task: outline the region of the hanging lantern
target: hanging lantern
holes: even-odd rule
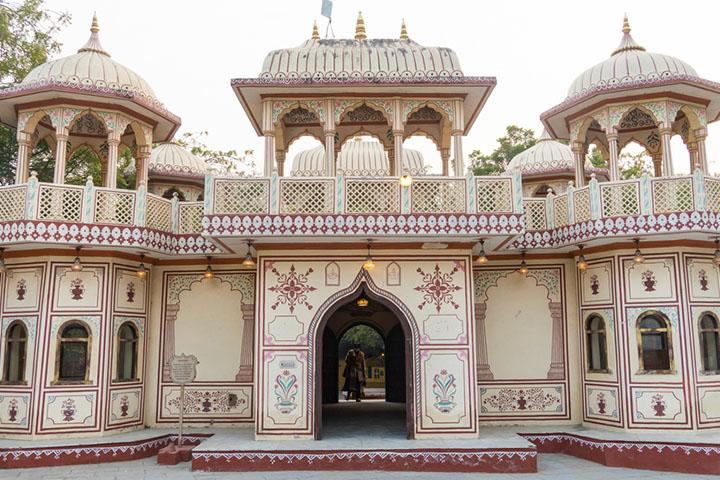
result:
[[[77,272],[82,271],[83,267],[79,255],[80,251],[80,247],[76,247],[76,255],[71,266],[71,270]]]
[[[484,247],[484,239],[480,239],[479,241],[480,245],[480,249],[476,262],[481,265],[487,264],[489,260],[488,259],[485,252]]]
[[[636,250],[635,250],[633,259],[635,263],[639,264],[644,262],[645,258],[642,252],[639,247],[639,239],[635,239],[634,242],[635,242]]]
[[[579,255],[577,260],[576,265],[579,270],[583,270],[587,269],[588,264],[582,252],[583,252],[583,245],[579,245],[580,254]]]
[[[371,240],[367,240],[367,255],[362,267],[363,267],[363,269],[367,271],[371,271],[375,268],[375,264],[372,258],[370,250],[371,250]]]
[[[247,244],[247,248],[246,255],[242,262],[242,265],[247,268],[254,268],[256,265],[256,263],[251,252],[252,252],[252,241],[248,239]]]
[[[142,279],[146,277],[148,272],[147,268],[145,266],[144,262],[144,258],[145,254],[141,252],[140,257],[140,263],[136,271],[136,275],[137,277]]]
[[[212,279],[215,275],[212,268],[211,263],[212,257],[208,255],[207,260],[207,266],[205,271],[203,275],[205,279]]]

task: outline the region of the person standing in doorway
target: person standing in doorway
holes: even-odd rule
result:
[[[348,352],[345,359],[345,368],[343,374],[345,378],[345,383],[343,389],[346,393],[346,400],[350,400],[354,394],[356,402],[361,402],[362,390],[365,383],[365,373],[366,369],[364,352],[363,354],[359,344],[355,344]]]

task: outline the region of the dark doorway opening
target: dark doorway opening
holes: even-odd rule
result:
[[[407,400],[413,398],[412,367],[412,339],[408,323],[395,306],[363,288],[349,300],[345,299],[329,310],[320,325],[317,333],[320,362],[317,366],[316,377],[319,381],[316,390],[319,394],[314,397],[323,400],[316,403],[316,438],[332,436],[344,429],[362,428],[366,432],[371,429],[411,438],[414,431],[412,405]],[[360,342],[366,365],[364,373],[366,382],[361,403],[346,399],[344,371],[347,349]]]

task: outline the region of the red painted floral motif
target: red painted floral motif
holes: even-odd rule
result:
[[[457,266],[452,269],[450,273],[442,273],[438,264],[436,264],[433,272],[429,273],[424,272],[422,268],[415,270],[422,275],[422,284],[414,288],[415,290],[423,293],[423,301],[417,306],[421,310],[427,305],[434,305],[437,311],[440,312],[443,304],[451,304],[456,310],[461,306],[453,300],[453,294],[462,288],[454,284],[453,280],[453,276],[458,270]]]
[[[8,403],[9,408],[8,409],[8,421],[12,422],[16,422],[17,420],[18,408],[17,410],[18,403],[17,399],[11,399]]]
[[[600,284],[597,275],[593,274],[590,278],[590,286],[592,295],[597,295],[599,292],[599,288]]]
[[[245,405],[247,401],[243,398],[239,399],[236,394],[225,391],[185,391],[185,408],[186,413],[227,413],[239,405]],[[168,401],[169,405],[179,408],[179,396]]]
[[[128,416],[129,404],[129,399],[127,395],[123,395],[120,399],[120,408],[121,412],[120,417],[124,417]]]
[[[83,282],[79,277],[71,282],[71,287],[70,291],[73,300],[82,300],[85,289]]]
[[[127,297],[127,302],[130,303],[134,303],[135,291],[135,286],[133,282],[129,282],[127,285],[126,293]]]
[[[654,414],[656,417],[665,416],[666,404],[664,400],[663,395],[657,394],[652,397],[652,407],[655,412]]]
[[[279,305],[284,304],[288,305],[289,310],[292,314],[296,306],[304,305],[310,311],[313,307],[307,300],[307,293],[317,290],[316,288],[308,284],[308,275],[314,271],[311,267],[304,274],[298,273],[293,265],[291,265],[289,273],[285,274],[280,273],[276,268],[272,268],[272,273],[277,277],[277,285],[269,287],[269,291],[277,294],[276,302],[271,307],[274,311]]]
[[[517,389],[503,388],[496,394],[483,399],[483,410],[486,411],[486,406],[492,407],[502,412],[511,411],[522,411],[526,410],[533,411],[546,411],[547,407],[560,406],[560,398],[550,393],[544,393],[542,388]]]
[[[645,291],[650,292],[655,291],[655,287],[657,283],[653,272],[649,270],[642,273],[643,280],[643,284],[645,288]]]
[[[74,420],[74,416],[76,412],[75,402],[72,398],[68,398],[62,402],[62,408],[61,412],[64,417],[62,421],[69,422]]]
[[[25,299],[25,294],[27,293],[26,284],[26,280],[24,279],[20,279],[17,283],[16,287],[17,299],[17,300],[21,301]]]
[[[605,414],[606,412],[606,406],[607,406],[604,393],[600,393],[597,395],[597,399],[598,413],[601,414]]]
[[[708,289],[708,285],[707,272],[704,270],[700,270],[699,273],[699,281],[701,288],[702,291],[707,291]]]

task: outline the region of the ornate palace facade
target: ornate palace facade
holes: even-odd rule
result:
[[[453,50],[420,46],[403,29],[399,39],[368,39],[360,17],[354,39],[321,39],[316,31],[298,47],[269,52],[257,77],[232,79],[232,88],[257,134],[264,137],[263,173],[255,177],[229,177],[212,174],[204,162],[171,141],[180,123],[139,75],[114,60],[100,43],[96,20],[89,40],[76,54],[37,66],[22,83],[0,91],[0,120],[18,131],[17,182],[0,188],[0,244],[3,248],[0,299],[0,434],[7,437],[98,436],[150,426],[174,426],[178,419],[179,387],[170,381],[168,360],[176,353],[195,354],[199,360],[197,380],[187,387],[187,423],[254,429],[255,438],[318,438],[322,431],[322,405],[337,401],[337,340],[352,324],[372,325],[386,340],[388,400],[405,403],[408,438],[477,437],[486,425],[580,425],[620,432],[645,430],[695,432],[720,428],[720,180],[707,172],[706,126],[720,116],[720,84],[701,78],[691,66],[671,56],[650,53],[633,40],[626,20],[621,42],[610,58],[585,71],[571,85],[566,99],[540,116],[547,131],[535,146],[517,156],[503,175],[482,177],[469,174],[462,143],[496,84],[495,78],[465,75]],[[102,163],[102,184],[67,185],[67,162],[80,147],[92,150]],[[654,159],[654,173],[630,180],[619,180],[618,153],[629,141],[640,143]],[[431,138],[439,151],[441,175],[428,175],[422,154],[402,146],[413,134]],[[54,152],[54,179],[40,182],[30,160],[41,141]],[[675,175],[669,139],[679,135],[690,153],[691,174]],[[132,189],[118,189],[118,158],[129,150],[138,174]],[[302,136],[316,137],[321,146],[286,159],[291,142]],[[600,150],[609,168],[594,168],[585,157],[591,144]]]

